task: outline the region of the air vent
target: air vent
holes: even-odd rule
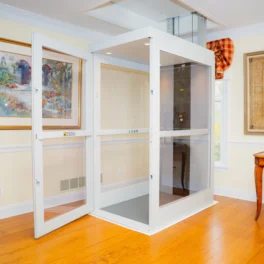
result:
[[[78,180],[78,178],[73,178],[71,179],[70,180],[70,189],[74,189],[79,187]]]
[[[84,177],[80,177],[79,180],[79,187],[85,187],[86,185],[86,178]]]
[[[70,187],[69,180],[63,180],[61,181],[60,182],[60,191],[64,191],[69,190]]]

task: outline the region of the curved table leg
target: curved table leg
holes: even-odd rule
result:
[[[262,204],[262,177],[263,167],[256,165],[255,166],[255,183],[256,187],[257,203],[257,209],[256,213],[255,220],[258,220],[261,210]]]

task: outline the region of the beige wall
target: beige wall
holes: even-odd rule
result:
[[[228,91],[228,169],[221,171],[215,170],[215,187],[216,193],[246,199],[255,200],[254,169],[254,162],[253,153],[264,150],[264,136],[254,136],[244,135],[244,84],[243,61],[243,54],[249,52],[264,50],[264,35],[251,36],[238,38],[230,36],[234,41],[235,49],[234,59],[228,75],[230,76]]]
[[[101,69],[101,129],[118,129],[141,128],[149,128],[149,75],[143,72],[110,66],[103,66]],[[114,141],[114,144],[105,144],[101,146],[101,175],[103,185],[111,184],[138,179],[144,177],[148,177],[149,173],[149,151],[148,134],[140,134],[136,135],[132,134],[130,135],[106,136],[102,137],[102,141]]]
[[[257,35],[246,37],[235,37],[229,36],[233,39],[235,46],[235,51],[234,60],[229,72],[230,80],[228,90],[228,169],[220,171],[215,169],[215,189],[217,193],[246,199],[255,199],[255,190],[253,173],[254,167],[254,160],[252,154],[264,150],[264,136],[248,136],[244,135],[244,98],[243,53],[264,50],[264,35]],[[0,206],[14,204],[32,200],[31,152],[27,148],[31,143],[31,135],[30,131],[0,131],[0,163],[1,167],[0,180],[0,187],[3,191],[3,195],[0,198]],[[148,150],[147,143],[134,143],[136,144],[124,150],[125,145],[107,145],[102,147],[103,164],[107,164],[102,170],[104,183],[106,184],[121,181],[127,178],[122,177],[128,170],[130,165],[126,162],[132,158],[138,158],[135,162],[140,166],[142,170],[133,172],[127,179],[146,176],[147,168],[142,164],[148,164],[148,160],[144,158],[148,156]],[[51,180],[51,185],[54,184],[54,179],[70,178],[73,172],[77,172],[78,176],[83,176],[83,172],[81,162],[81,148],[66,149],[46,150],[47,155],[44,162],[48,164],[45,171],[49,176]],[[82,49],[87,49],[89,43],[85,40],[75,38],[54,32],[6,20],[0,19],[0,37],[31,43],[31,32],[36,31]],[[121,164],[122,168],[114,165],[109,158],[113,150],[118,154],[126,152],[132,155],[124,157],[120,160],[116,160],[116,164]],[[138,112],[130,112],[131,116],[129,124],[137,124]],[[53,195],[57,193],[58,189],[58,185],[49,187],[47,195]],[[141,117],[139,125],[148,125],[146,119]],[[64,144],[65,142],[57,141],[59,142],[49,142],[49,144]],[[132,96],[140,94],[133,90]],[[105,118],[109,119],[109,113],[106,112]],[[70,167],[70,160],[76,165]],[[64,169],[57,172],[58,167]],[[107,103],[106,97],[102,103]],[[138,108],[136,110],[144,111],[144,109]],[[134,100],[135,103],[143,103]],[[125,127],[129,123],[123,123]],[[134,147],[138,144],[139,148]],[[111,175],[107,176],[108,171]],[[114,120],[118,120],[117,116]],[[6,146],[6,150],[2,149]]]
[[[0,177],[0,187],[2,191],[2,196],[0,196],[0,206],[14,204],[32,200],[32,184],[31,153],[30,149],[31,141],[31,131],[21,131],[17,130],[11,131],[0,131],[0,164],[1,168]],[[60,149],[55,149],[45,150],[44,155],[44,172],[47,176],[44,181],[45,190],[44,191],[46,196],[55,195],[59,193],[59,180],[84,176],[82,161],[82,151],[79,147],[71,148],[66,148]],[[72,45],[77,48],[84,50],[88,49],[89,42],[86,40],[75,38],[54,32],[7,20],[0,19],[0,37],[28,43],[31,43],[31,36],[32,32],[39,32],[50,37],[55,38],[59,41]],[[67,144],[77,141],[72,139],[66,141],[58,140],[47,142],[48,145],[53,144],[58,145]]]

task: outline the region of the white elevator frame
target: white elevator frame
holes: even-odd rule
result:
[[[108,40],[94,45],[91,51],[94,57],[94,88],[95,92],[94,131],[95,162],[94,166],[95,200],[95,211],[93,215],[114,223],[122,225],[134,230],[150,235],[155,233],[192,215],[214,204],[213,197],[213,145],[214,131],[213,127],[214,113],[214,107],[213,103],[214,97],[214,74],[215,64],[213,52],[177,37],[156,29],[150,27],[137,30],[114,37]],[[111,50],[112,47],[147,38],[149,39],[149,52],[150,62],[149,66],[150,82],[150,106],[149,149],[149,158],[150,162],[149,167],[149,226],[129,219],[100,210],[100,136],[108,134],[128,134],[130,128],[126,130],[112,130],[110,131],[100,130],[100,63],[103,62],[97,54],[102,51]],[[174,131],[160,131],[160,52],[163,51],[210,67],[210,85],[208,125],[209,129],[198,129]],[[184,198],[160,207],[159,202],[160,158],[160,138],[165,137],[174,137],[198,135],[208,135],[209,139],[208,141],[209,161],[208,168],[209,172],[208,187],[206,190],[200,191]],[[147,131],[136,127],[142,133]]]
[[[214,55],[211,51],[172,35],[152,28],[144,28],[107,39],[93,46],[88,54],[37,33],[33,33],[32,46],[32,137],[34,208],[35,238],[37,238],[50,232],[86,214],[91,214],[104,219],[130,228],[149,235],[153,234],[214,204],[213,197],[213,145],[214,131],[213,127],[214,113]],[[64,131],[42,131],[42,51],[43,47],[83,59],[83,117],[81,130],[70,131],[75,136],[85,136],[86,160],[86,204],[72,211],[48,221],[44,221],[43,172],[43,148],[42,139],[64,137]],[[149,52],[150,62],[149,66],[150,82],[150,93],[149,129],[141,128],[133,128],[118,130],[100,130],[100,59],[96,54],[101,51],[116,46],[147,38],[149,39]],[[119,216],[108,214],[100,209],[100,189],[101,185],[100,166],[100,136],[110,134],[128,134],[130,129],[138,129],[140,133],[149,133],[149,226]],[[209,97],[209,129],[199,129],[175,131],[160,131],[160,50],[210,67],[211,93]],[[209,172],[208,186],[206,190],[195,193],[184,198],[160,207],[159,202],[160,160],[160,137],[171,137],[197,135],[209,134],[209,145],[210,161],[208,165]]]

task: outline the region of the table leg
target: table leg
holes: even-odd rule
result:
[[[256,213],[255,220],[258,220],[261,210],[262,204],[262,177],[263,167],[256,165],[255,166],[255,183],[256,187],[257,203],[257,211]]]

